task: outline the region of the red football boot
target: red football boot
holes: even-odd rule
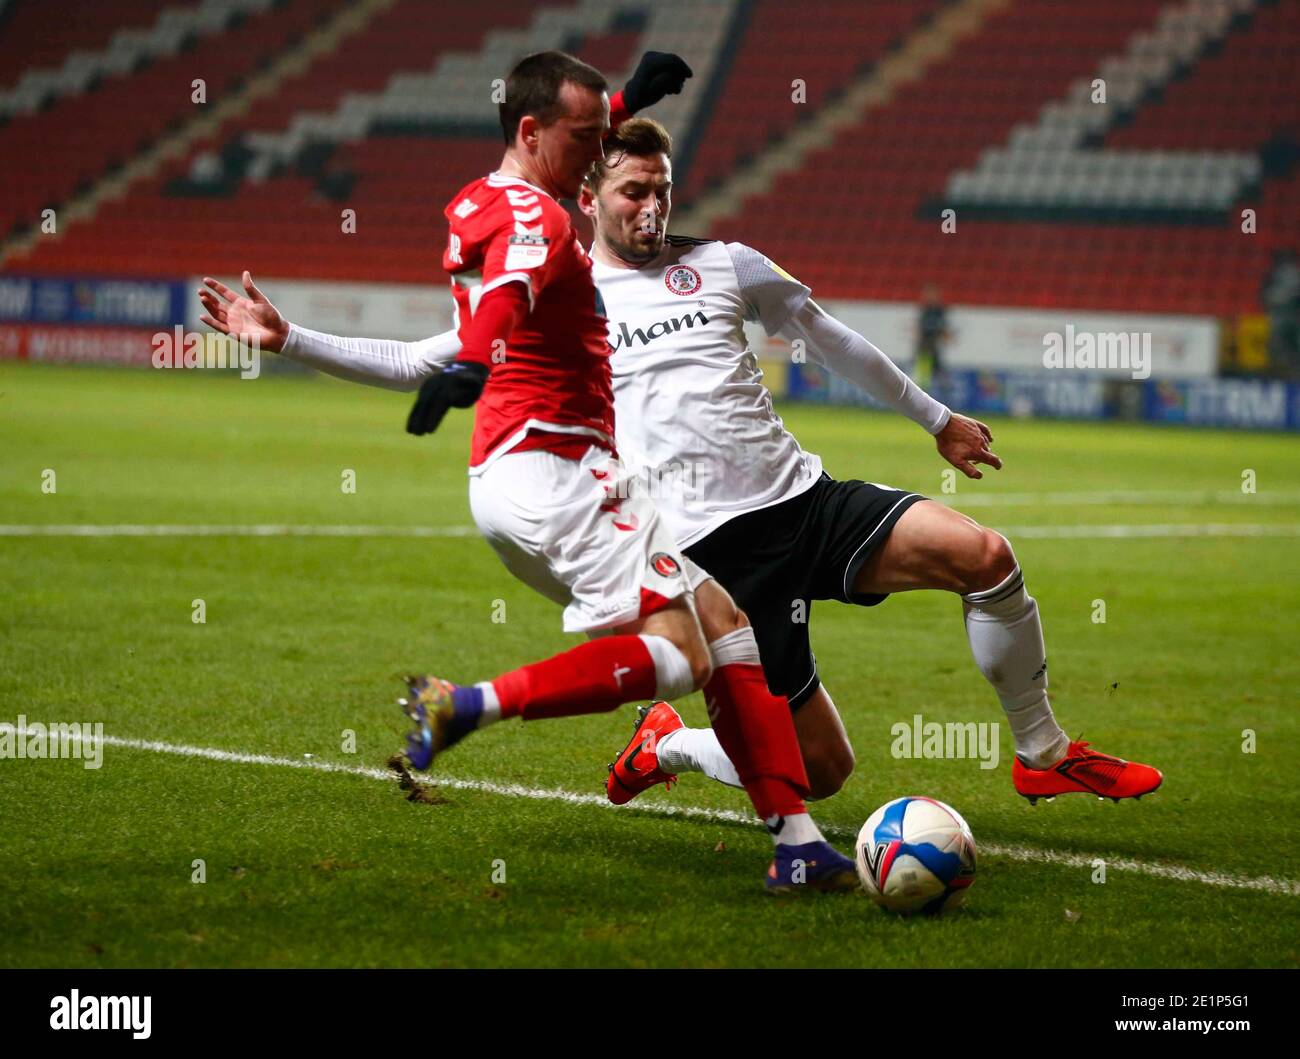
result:
[[[615,804],[625,804],[644,791],[660,783],[670,789],[677,776],[664,773],[659,767],[656,750],[657,741],[671,732],[684,727],[684,723],[673,707],[667,702],[659,701],[638,709],[638,715],[632,739],[614,762],[610,764],[606,786],[608,799]]]
[[[1162,772],[1150,766],[1128,761],[1093,751],[1087,742],[1080,740],[1070,742],[1065,756],[1047,769],[1039,770],[1026,767],[1017,756],[1013,760],[1013,783],[1017,792],[1034,803],[1041,797],[1050,799],[1065,793],[1092,793],[1101,798],[1109,797],[1117,802],[1122,798],[1138,798],[1157,789],[1162,783]]]

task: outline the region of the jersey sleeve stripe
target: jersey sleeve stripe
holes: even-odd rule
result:
[[[475,312],[482,297],[492,290],[511,282],[518,281],[523,283],[528,293],[530,312],[534,307],[534,296],[529,275],[523,272],[510,272],[498,276],[487,283],[477,288],[470,288],[469,295],[471,313]]]

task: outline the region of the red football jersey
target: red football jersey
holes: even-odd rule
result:
[[[490,378],[477,405],[470,464],[474,468],[518,445],[534,428],[561,435],[571,451],[574,435],[589,435],[611,446],[614,428],[607,325],[592,276],[591,262],[565,209],[548,193],[520,179],[494,173],[466,185],[445,209],[451,232],[442,265],[450,273],[461,339],[483,294],[504,284],[521,280],[527,284],[530,312],[510,337],[503,359],[494,356]]]

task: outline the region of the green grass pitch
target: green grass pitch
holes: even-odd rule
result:
[[[970,660],[956,599],[936,592],[899,595],[873,611],[818,603],[811,628],[820,665],[857,749],[858,769],[841,793],[813,809],[843,849],[872,808],[898,794],[929,793],[965,813],[982,853],[966,909],[938,920],[902,920],[879,911],[859,894],[772,901],[761,890],[771,842],[760,829],[727,816],[747,811],[745,797],[694,774],[621,810],[557,794],[601,795],[606,763],[629,736],[632,708],[590,718],[495,726],[441,758],[434,777],[483,783],[435,788],[432,802],[409,802],[378,770],[402,741],[398,675],[412,668],[477,680],[571,645],[554,606],[511,579],[478,536],[410,537],[316,536],[0,536],[0,722],[102,721],[113,743],[96,771],[75,760],[0,760],[0,966],[339,966],[1292,966],[1299,964],[1297,683],[1300,678],[1300,468],[1294,436],[1006,420],[991,423],[1005,468],[944,498],[986,524],[1009,531],[1045,619],[1054,707],[1068,732],[1166,770],[1165,787],[1137,804],[1070,795],[1032,808],[1010,788],[1011,737],[1003,724],[1000,762],[894,759],[890,727],[902,721],[1001,721],[1001,709]],[[327,380],[11,365],[0,370],[0,524],[469,526],[464,470],[470,415],[455,413],[432,440],[403,434],[408,397]],[[943,464],[918,428],[884,414],[785,405],[786,422],[836,476],[881,481],[940,496]],[[1060,528],[1095,525],[1254,525],[1259,535],[1048,537]],[[271,764],[197,757],[128,745],[131,740],[269,756]],[[706,723],[698,695],[680,704],[688,723]],[[1257,493],[1241,493],[1243,471],[1254,471]],[[674,805],[724,812],[668,815]]]

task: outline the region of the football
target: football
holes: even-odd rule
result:
[[[931,798],[917,796],[894,799],[873,812],[859,832],[856,848],[856,866],[864,888],[875,903],[892,912],[937,914],[960,904],[976,873],[976,848],[972,833],[962,816],[945,803]]]

